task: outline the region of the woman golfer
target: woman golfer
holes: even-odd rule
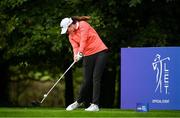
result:
[[[70,42],[73,48],[74,57],[74,61],[76,62],[80,60],[83,56],[83,70],[84,80],[81,86],[79,96],[75,102],[69,105],[66,109],[67,111],[73,110],[77,108],[84,102],[88,99],[90,99],[86,97],[90,94],[89,92],[91,88],[91,85],[93,85],[93,89],[91,105],[87,108],[86,107],[85,111],[99,111],[99,107],[100,89],[100,84],[102,75],[106,64],[108,52],[107,53],[108,48],[106,46],[102,41],[96,31],[85,21],[91,17],[85,16],[81,16],[83,17],[78,17],[66,18],[62,19],[61,23],[60,24],[61,30],[61,34],[63,34],[67,33]]]

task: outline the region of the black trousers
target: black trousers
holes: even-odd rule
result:
[[[83,71],[84,79],[80,89],[79,98],[78,96],[77,102],[80,103],[87,101],[91,98],[89,98],[92,94],[92,99],[91,103],[99,105],[100,92],[101,80],[104,69],[107,62],[108,55],[108,51],[104,50],[104,51],[99,52],[95,54],[89,56],[85,56],[83,59]]]

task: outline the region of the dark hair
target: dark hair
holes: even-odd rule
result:
[[[77,21],[86,21],[90,19],[92,17],[88,16],[73,16],[71,17],[73,21],[72,24],[76,24]]]

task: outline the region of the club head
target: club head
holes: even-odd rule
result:
[[[41,103],[38,101],[33,100],[31,103],[32,106],[35,107],[39,107]]]

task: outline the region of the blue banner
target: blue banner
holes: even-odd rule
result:
[[[124,109],[136,109],[137,102],[138,103],[148,103],[149,107],[149,109],[156,109],[179,110],[180,108],[180,52],[180,48],[178,47],[155,47],[153,48],[122,48],[121,51],[121,108]]]

